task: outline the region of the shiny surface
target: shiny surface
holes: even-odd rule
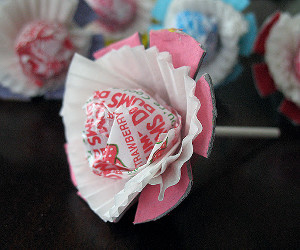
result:
[[[243,60],[244,72],[236,81],[226,86],[220,86],[216,91],[218,114],[217,125],[252,126],[280,126],[283,135],[277,139],[249,139],[215,138],[214,147],[209,159],[194,156],[192,162],[194,181],[191,193],[179,206],[168,215],[158,221],[139,225],[133,225],[136,204],[132,206],[117,224],[105,223],[90,210],[85,202],[78,197],[69,177],[68,165],[63,145],[65,141],[63,127],[59,113],[61,102],[36,99],[28,103],[0,101],[0,161],[1,169],[0,182],[1,188],[0,195],[0,245],[4,248],[60,248],[135,249],[180,248],[184,249],[199,248],[278,248],[299,247],[299,196],[300,137],[299,128],[293,126],[276,113],[279,95],[263,100],[257,95],[251,76],[251,63],[261,59],[254,56]],[[267,4],[263,14],[258,11],[258,17],[272,13],[278,2],[254,1],[257,5],[250,5],[255,11],[261,3]]]

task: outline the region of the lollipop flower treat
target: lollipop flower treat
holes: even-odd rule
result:
[[[0,25],[0,37],[1,41],[0,46],[0,81],[1,85],[13,94],[18,94],[20,99],[24,99],[48,94],[63,88],[65,78],[71,59],[76,51],[77,53],[84,54],[88,51],[91,37],[89,33],[78,27],[72,20],[78,3],[77,0],[60,1],[58,0],[13,0],[9,1],[2,1],[0,7],[1,24]],[[9,99],[9,95],[4,97]]]
[[[299,65],[300,53],[300,14],[291,17],[288,13],[283,13],[277,12],[267,19],[257,37],[254,48],[255,53],[263,55],[265,62],[255,64],[253,68],[254,77],[256,81],[256,85],[259,93],[263,97],[271,95],[277,91],[281,92],[284,98],[279,107],[279,111],[289,119],[294,125],[300,125],[300,69]]]
[[[192,181],[192,174],[189,160],[194,152],[205,157],[209,155],[213,142],[216,112],[209,74],[203,75],[196,83],[194,79],[205,52],[197,41],[183,32],[174,30],[150,31],[150,46],[147,50],[142,46],[137,33],[128,38],[106,47],[95,53],[95,62],[78,55],[73,58],[69,71],[61,114],[65,125],[66,145],[72,179],[80,195],[103,221],[117,222],[132,202],[139,200],[134,223],[140,223],[159,219],[178,205],[190,192]]]

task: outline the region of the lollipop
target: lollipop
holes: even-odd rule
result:
[[[32,79],[39,86],[43,86],[44,82],[56,76],[65,71],[74,53],[74,47],[67,31],[61,24],[54,22],[48,22],[39,20],[26,24],[15,41],[15,49],[19,59],[22,68],[25,75]]]
[[[1,41],[0,48],[0,80],[2,87],[7,88],[11,94],[5,94],[4,98],[9,98],[16,94],[22,99],[53,93],[63,86],[65,75],[74,52],[86,53],[89,47],[90,35],[75,25],[72,20],[78,2],[74,0],[63,2],[56,0],[33,0],[29,1],[13,0],[3,2],[0,6],[1,21],[0,28],[0,37]]]
[[[196,82],[191,78],[195,76],[204,52],[197,41],[184,33],[174,30],[150,31],[150,48],[146,49],[141,45],[137,34],[103,49],[96,53],[94,62],[77,55],[73,59],[69,71],[61,114],[64,122],[67,142],[66,146],[73,181],[81,196],[98,216],[105,221],[117,222],[129,206],[138,199],[138,206],[134,223],[142,223],[160,218],[177,206],[189,193],[192,182],[191,168],[188,160],[194,152],[207,157],[212,148],[216,113],[209,75],[205,75]]]
[[[87,0],[87,3],[94,9],[96,13],[99,17],[99,22],[105,30],[113,32],[119,30],[125,27],[134,21],[134,19],[137,13],[137,4],[135,0],[125,0],[121,1],[117,0]]]
[[[147,33],[151,21],[151,17],[150,13],[153,5],[153,0],[86,0],[84,8],[85,10],[85,16],[79,16],[77,17],[82,25],[86,25],[88,29],[96,34],[99,33],[103,34],[106,40],[110,41],[113,40],[118,40],[127,37],[135,32],[139,32],[143,34]]]
[[[210,74],[215,85],[233,80],[238,76],[241,71],[241,67],[238,63],[238,55],[248,56],[251,52],[252,46],[256,33],[256,23],[254,15],[251,13],[244,16],[241,11],[245,9],[250,2],[246,1],[197,0],[172,0],[170,1],[158,0],[154,8],[152,14],[156,23],[150,28],[154,29],[169,28],[178,28],[192,36],[201,43],[207,54],[204,60],[203,66],[200,70],[199,78],[204,71]]]
[[[280,105],[279,110],[282,113],[296,125],[300,125],[300,94],[299,61],[300,31],[300,14],[296,15],[293,17],[286,13],[281,13],[277,12],[268,19],[263,26],[257,38],[254,49],[254,53],[263,54],[266,62],[255,64],[253,68],[254,77],[256,81],[256,85],[259,93],[264,97],[272,94],[278,90],[283,94],[284,98]]]
[[[86,114],[87,116],[83,136],[86,147],[87,158],[90,166],[95,174],[102,176],[118,178],[125,178],[132,175],[138,168],[148,163],[154,162],[166,152],[168,148],[173,147],[179,140],[181,125],[181,119],[176,111],[165,105],[161,105],[162,101],[158,102],[142,90],[114,89],[109,89],[102,91],[96,91],[85,105]],[[164,133],[166,133],[173,128],[174,133],[167,138],[160,137]],[[128,176],[124,176],[127,172]]]

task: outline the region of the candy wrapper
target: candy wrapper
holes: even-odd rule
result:
[[[202,44],[207,53],[205,58],[198,79],[205,72],[210,74],[214,85],[234,80],[242,72],[242,67],[238,62],[239,55],[246,56],[250,55],[256,34],[256,20],[253,13],[249,13],[245,15],[241,12],[249,5],[249,0],[222,0],[163,0],[158,0],[152,12],[155,23],[151,28],[153,29],[170,28],[178,28],[182,30],[193,37]]]
[[[69,69],[61,114],[64,122],[67,142],[66,147],[73,182],[82,197],[99,217],[105,221],[117,222],[132,202],[139,200],[134,224],[155,220],[162,217],[178,205],[189,193],[192,183],[191,167],[188,161],[194,152],[208,158],[213,142],[216,112],[211,82],[208,74],[203,75],[197,82],[193,80],[205,53],[197,41],[184,33],[175,30],[150,31],[150,46],[147,50],[142,46],[137,33],[126,39],[113,44],[95,53],[96,61],[91,61],[76,54]]]
[[[151,10],[153,6],[153,0],[82,0],[86,15],[80,17],[80,22],[86,25],[87,29],[91,31],[96,34],[100,33],[104,36],[106,41],[116,41],[131,35],[135,32],[139,32],[143,34],[147,33],[151,22]]]
[[[72,21],[78,2],[75,0],[62,1],[58,0],[12,0],[8,1],[2,1],[0,5],[0,16],[1,20],[0,29],[0,79],[1,87],[8,90],[0,92],[3,98],[7,98],[28,99],[32,97],[50,94],[61,93],[61,89],[64,83],[66,72],[72,57],[75,52],[86,54],[89,48],[91,35],[78,27]]]
[[[259,54],[264,55],[265,62],[255,64],[253,67],[253,71],[258,91],[263,97],[268,96],[274,93],[278,90],[283,94],[284,98],[279,107],[279,111],[289,119],[296,125],[300,125],[300,62],[300,15],[298,14],[293,17],[286,13],[277,12],[266,20],[255,42],[254,51]]]

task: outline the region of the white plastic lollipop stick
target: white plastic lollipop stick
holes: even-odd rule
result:
[[[279,128],[275,127],[245,127],[225,126],[217,126],[215,132],[216,132],[216,136],[221,137],[233,137],[254,138],[277,138],[279,137],[281,133]]]

